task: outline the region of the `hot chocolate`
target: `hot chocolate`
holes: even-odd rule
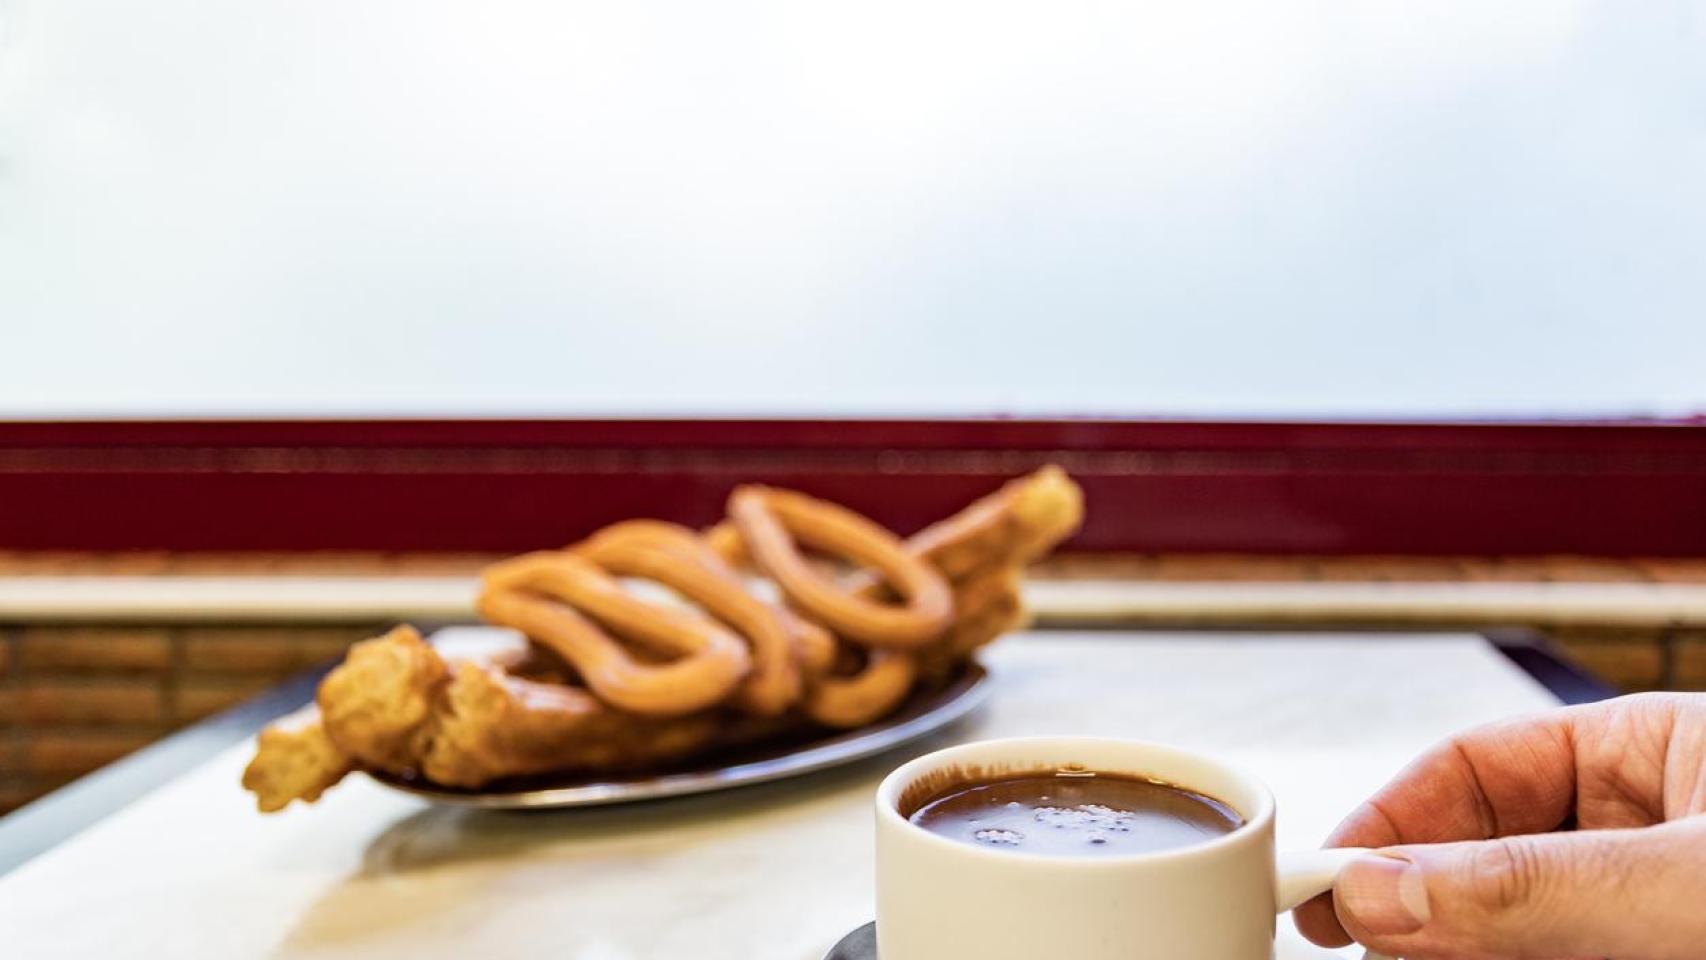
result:
[[[987,848],[1058,856],[1101,857],[1156,852],[1198,844],[1233,831],[1244,821],[1231,807],[1211,797],[1166,782],[1124,775],[1075,770],[1007,774],[991,779],[949,784],[916,803],[908,814],[909,822],[944,837]]]

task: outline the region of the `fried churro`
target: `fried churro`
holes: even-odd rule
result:
[[[481,658],[448,661],[408,626],[355,645],[321,684],[315,704],[262,730],[242,782],[265,812],[316,799],[350,771],[364,769],[475,790],[508,777],[557,772],[595,774],[649,769],[712,750],[806,728],[852,728],[879,721],[922,685],[943,684],[983,645],[1023,622],[1020,570],[1076,530],[1082,515],[1082,493],[1063,471],[1050,466],[1015,481],[903,541],[847,508],[785,489],[739,486],[729,499],[729,519],[702,534],[664,521],[636,520],[612,525],[565,549],[530,553],[487,570],[476,606],[487,621],[523,632],[531,647]],[[836,578],[805,550],[844,558],[857,568],[851,576]],[[647,580],[675,595],[678,602],[640,597],[624,583]],[[752,578],[774,580],[774,596],[761,595]]]

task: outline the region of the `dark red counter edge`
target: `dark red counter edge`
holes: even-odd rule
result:
[[[566,542],[603,523],[644,514],[701,525],[719,516],[728,488],[745,480],[787,485],[839,499],[899,530],[915,529],[1019,473],[1051,461],[1065,466],[1087,490],[1089,523],[1071,546],[1084,551],[1654,556],[1706,556],[1706,424],[1697,422],[1443,423],[1159,421],[1083,419],[1049,420],[449,420],[0,422],[0,550],[516,550]]]

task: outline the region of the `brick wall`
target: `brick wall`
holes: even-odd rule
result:
[[[1566,629],[1553,629],[1545,632],[1575,661],[1624,691],[1671,690],[1696,691],[1706,690],[1706,631],[1641,631],[1625,629],[1575,627]]]
[[[329,661],[351,642],[378,632],[384,624],[352,623],[328,626],[83,626],[36,624],[0,625],[0,812],[4,812],[200,718],[230,706],[306,668]],[[1072,557],[1066,555],[1035,571],[1040,577],[1123,577],[1185,581],[1609,581],[1706,582],[1706,561],[1631,562],[1581,558],[1499,559],[1473,558]],[[492,558],[478,555],[409,557],[372,554],[336,554],[315,556],[0,554],[0,576],[338,573],[472,574]],[[1584,626],[1552,631],[1555,639],[1577,660],[1625,690],[1673,689],[1706,690],[1706,631],[1632,631]]]
[[[314,627],[0,626],[0,812],[10,809],[143,746],[177,728],[235,704],[300,671],[338,656],[349,643],[376,632],[377,624]]]

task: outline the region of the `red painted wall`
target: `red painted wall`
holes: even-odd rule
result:
[[[567,541],[604,522],[641,514],[705,524],[719,515],[728,488],[747,479],[787,485],[839,499],[904,532],[932,520],[1017,473],[1051,460],[1067,467],[1087,490],[1089,522],[1073,546],[1081,550],[1459,554],[1706,555],[1706,425],[1657,423],[1517,424],[1236,423],[1069,420],[746,421],[448,421],[0,423],[0,549],[521,549]]]

